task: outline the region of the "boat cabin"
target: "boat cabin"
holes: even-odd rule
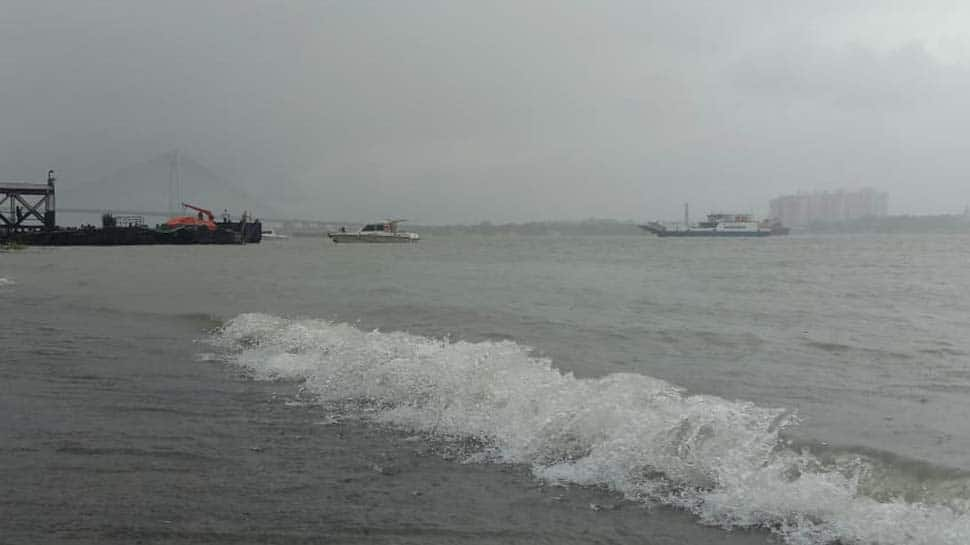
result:
[[[393,233],[397,232],[397,221],[388,221],[388,222],[369,224],[365,225],[359,232],[384,232]]]
[[[707,221],[698,223],[698,227],[705,228],[716,228],[719,226],[730,228],[741,228],[736,225],[741,224],[746,224],[754,221],[750,214],[727,214],[720,213],[716,214],[708,214]],[[726,226],[731,225],[730,227]]]

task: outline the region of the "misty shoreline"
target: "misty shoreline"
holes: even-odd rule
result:
[[[641,223],[633,220],[589,219],[576,221],[539,221],[497,224],[486,221],[476,224],[432,225],[410,224],[408,229],[427,235],[457,235],[461,234],[519,236],[555,236],[560,235],[581,236],[647,235],[637,226]],[[793,228],[792,234],[949,234],[970,233],[970,217],[963,214],[944,214],[940,215],[894,215],[883,217],[872,217],[836,222],[817,222],[807,226]],[[297,236],[324,236],[327,230],[308,230],[294,230],[289,233]],[[364,222],[333,223],[333,225],[345,225],[350,229],[355,229]]]

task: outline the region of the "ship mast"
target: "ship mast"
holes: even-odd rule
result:
[[[182,184],[180,151],[176,148],[173,152],[169,164],[169,215],[173,217],[176,213],[176,203],[182,203]]]

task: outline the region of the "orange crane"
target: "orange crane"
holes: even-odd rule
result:
[[[168,228],[172,229],[189,226],[204,227],[212,231],[217,229],[214,216],[210,210],[204,209],[185,203],[181,203],[183,207],[191,209],[199,213],[195,216],[176,216],[171,218],[163,224]]]

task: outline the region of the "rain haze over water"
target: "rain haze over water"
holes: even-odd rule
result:
[[[58,220],[111,210],[128,219],[145,210],[162,217],[180,201],[265,218],[320,220],[316,225],[370,223],[385,240],[383,218],[408,218],[421,241],[407,244],[335,244],[318,231],[284,232],[257,244],[51,247],[0,243],[0,543],[635,543],[841,545],[965,545],[970,542],[970,220],[967,175],[970,170],[970,7],[961,2],[618,1],[379,2],[267,1],[0,1],[0,179],[42,182],[48,169],[56,169]],[[770,198],[796,194],[790,202],[845,202],[886,194],[890,216],[880,230],[839,235],[842,224],[756,238],[665,238],[639,230],[633,220],[677,220],[684,211],[765,215]],[[112,232],[160,233],[128,225]],[[57,231],[87,237],[94,229]]]
[[[962,2],[639,2],[260,2],[6,2],[0,14],[5,121],[0,129],[0,173],[5,178],[40,178],[48,167],[58,169],[63,188],[91,183],[177,148],[287,216],[342,221],[394,215],[430,224],[600,218],[678,218],[681,203],[689,200],[696,210],[734,209],[764,212],[770,197],[795,192],[871,186],[890,193],[891,214],[962,212],[968,156],[964,124],[970,105],[970,9]]]

